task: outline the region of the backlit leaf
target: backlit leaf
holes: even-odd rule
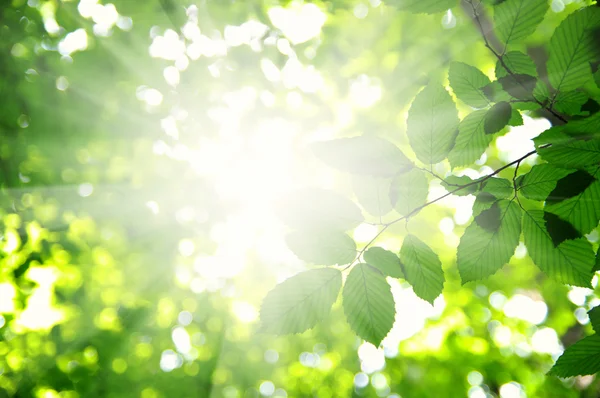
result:
[[[484,125],[484,130],[485,134],[494,134],[498,132],[506,126],[509,122],[511,118],[513,112],[511,105],[507,102],[503,101],[497,103],[491,107],[488,111],[485,116]]]
[[[321,230],[298,230],[291,233],[286,236],[286,242],[289,248],[295,253],[297,257],[307,262],[320,265],[326,265],[347,264],[353,261],[356,255],[356,245],[353,239],[341,232],[319,229]]]
[[[342,275],[339,270],[331,268],[322,268],[302,272],[282,282],[269,292],[263,301],[260,313],[261,331],[275,334],[300,333],[315,326],[318,321],[322,321],[329,314],[331,307],[336,300],[342,283]]]
[[[489,101],[481,89],[484,86],[490,84],[490,80],[485,74],[475,67],[461,62],[454,62],[450,64],[448,79],[451,87],[456,96],[468,105],[477,108],[482,108],[489,105]]]
[[[348,322],[354,332],[363,339],[378,346],[393,327],[395,316],[395,305],[391,290],[383,274],[378,270],[367,264],[361,264],[354,266],[346,280],[342,295],[344,312]]]
[[[413,235],[408,235],[404,239],[400,253],[400,258],[404,266],[406,274],[406,280],[411,284],[416,295],[425,300],[431,303],[440,295],[443,289],[444,279],[444,275],[440,261],[437,255],[423,242]]]
[[[425,203],[427,198],[429,185],[426,176],[422,170],[414,169],[409,172],[397,175],[392,182],[390,190],[390,199],[396,210],[402,215],[407,215],[415,209]]]
[[[600,371],[600,335],[594,334],[584,338],[566,349],[549,372],[549,375],[554,375],[560,377],[567,377],[581,375],[589,375],[594,374]]]
[[[519,193],[529,199],[541,201],[545,200],[556,186],[557,182],[575,171],[572,169],[562,169],[549,164],[541,164],[533,167],[529,172],[518,179],[518,185]]]
[[[525,38],[534,32],[538,25],[541,23],[548,8],[548,0],[506,0],[494,7],[494,21],[495,29],[499,39],[503,41],[508,46],[509,43],[517,42]]]
[[[380,247],[370,247],[363,255],[366,263],[379,269],[385,276],[389,276],[395,278],[404,278],[402,267],[399,256],[391,252]]]
[[[456,167],[468,165],[479,159],[488,147],[493,139],[493,135],[485,134],[484,127],[485,118],[487,110],[479,110],[471,113],[462,120],[458,128],[459,132],[454,146],[448,155],[448,159],[452,167]]]

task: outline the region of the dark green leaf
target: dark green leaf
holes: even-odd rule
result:
[[[533,167],[530,172],[520,177],[518,181],[519,192],[528,199],[544,201],[556,186],[557,182],[575,171],[571,169],[564,169],[553,166],[549,164],[541,164]]]
[[[585,93],[578,91],[569,91],[567,92],[559,92],[556,97],[554,101],[554,109],[559,112],[568,115],[577,115],[581,114],[582,110],[582,106],[588,101],[589,97]]]
[[[421,170],[413,169],[410,172],[398,175],[393,179],[390,190],[390,199],[396,210],[402,215],[407,215],[417,208],[425,203],[427,198],[429,185],[425,175]]]
[[[489,101],[481,89],[482,87],[490,84],[489,78],[477,68],[467,64],[459,62],[454,62],[450,65],[448,78],[451,87],[457,97],[468,105],[477,108],[482,108],[489,105]]]
[[[532,59],[527,55],[521,52],[516,51],[512,51],[507,53],[502,57],[503,61],[513,74],[523,74],[533,76],[537,76],[536,66]],[[496,64],[495,72],[496,78],[506,77],[509,74],[499,60]]]
[[[544,220],[546,224],[546,229],[552,240],[554,247],[558,247],[562,243],[567,240],[572,240],[577,239],[582,237],[581,233],[576,230],[574,226],[555,215],[548,212],[544,212]]]
[[[538,154],[545,160],[555,166],[566,168],[581,168],[592,165],[600,163],[600,139],[586,139],[587,137],[576,138],[566,134],[566,130],[561,127],[553,127],[534,139],[537,149]],[[552,144],[548,148],[546,144]]]
[[[577,170],[558,180],[554,189],[551,191],[546,199],[546,204],[550,205],[558,203],[570,198],[577,196],[583,193],[596,179],[585,170]]]
[[[592,75],[590,63],[598,54],[598,50],[595,45],[592,30],[600,26],[600,9],[595,7],[586,7],[569,15],[556,29],[550,41],[549,50],[549,57],[547,65],[548,78],[553,87],[558,91],[569,91],[574,90],[582,86],[587,82],[592,80]]]
[[[521,100],[533,100],[533,91],[537,84],[537,80],[534,76],[523,74],[514,74],[512,75],[508,75],[498,79],[498,81],[502,87],[502,89],[515,98]]]
[[[474,220],[476,224],[485,230],[491,232],[496,232],[500,228],[501,222],[501,210],[498,202],[495,202],[490,208],[483,211],[476,216],[475,216]]]
[[[276,207],[277,213],[284,223],[290,227],[296,229],[314,229],[325,225],[329,228],[343,231],[351,229],[357,226],[364,220],[360,210],[352,201],[332,191],[318,188],[307,188],[294,191],[286,195],[276,202]]]
[[[459,176],[451,175],[447,177],[440,184],[449,192],[453,191],[461,186],[469,184],[474,182],[474,180],[467,176]],[[453,193],[454,195],[461,196],[467,196],[473,194],[479,190],[479,184],[473,184],[458,191]]]
[[[493,231],[482,228],[477,222],[471,223],[464,233],[458,246],[457,263],[460,275],[463,283],[484,278],[493,274],[509,261],[518,245],[521,229],[521,210],[515,202],[506,200],[500,200],[493,206],[498,206],[500,213],[500,226]]]
[[[291,233],[286,236],[286,242],[289,248],[295,253],[297,257],[307,262],[320,265],[326,265],[347,264],[353,261],[356,255],[356,245],[353,239],[341,232],[324,230],[299,230]]]
[[[589,375],[594,374],[600,371],[600,335],[595,334],[586,337],[566,349],[549,372],[550,375],[554,375],[560,377],[568,377],[580,375]]]
[[[511,118],[512,114],[512,108],[508,102],[503,101],[495,104],[486,114],[484,124],[484,130],[485,134],[494,134],[498,132],[506,126],[509,122]]]
[[[448,155],[448,160],[453,168],[472,164],[474,161],[478,160],[485,151],[493,139],[493,136],[485,134],[484,127],[485,118],[487,110],[479,110],[471,113],[462,120],[459,126],[459,132],[454,146]]]
[[[431,83],[417,95],[410,108],[407,123],[407,134],[412,148],[420,161],[426,164],[435,164],[445,159],[453,146],[459,121],[457,109],[450,95],[442,85]]]
[[[494,21],[495,29],[499,39],[506,43],[506,48],[511,43],[517,42],[532,34],[540,23],[541,23],[548,8],[548,0],[507,0],[494,7]]]
[[[400,253],[400,259],[404,265],[404,269],[406,273],[406,280],[411,284],[416,295],[425,300],[431,303],[440,295],[443,289],[444,279],[444,275],[440,261],[437,255],[423,242],[412,234],[405,237]]]
[[[347,138],[343,138],[313,143],[311,147],[316,156],[321,160],[330,166],[349,173],[361,174],[385,177],[390,177],[396,174],[407,170],[413,167],[412,163],[406,157],[394,144],[384,139],[374,136],[367,136],[366,135]]]
[[[554,247],[553,241],[547,229],[543,211],[532,210],[525,212],[523,226],[524,239],[529,254],[535,264],[550,277],[561,283],[578,286],[589,287],[594,263],[594,253],[590,244],[586,239],[566,240],[557,247]]]
[[[588,177],[584,176],[580,181],[575,180],[571,186],[568,179],[575,174],[565,177],[564,182],[561,186],[562,190],[554,194],[560,198],[567,197],[566,199],[547,203],[545,209],[550,212],[555,214],[564,220],[570,222],[577,230],[583,234],[587,234],[597,227],[600,217],[600,183],[597,179],[600,174],[600,167],[597,167],[589,171],[594,182],[590,183]],[[565,195],[574,195],[569,197]],[[559,185],[553,192],[557,190]],[[582,176],[582,173],[577,174]]]
[[[268,333],[280,334],[293,333],[300,333],[314,326],[328,315],[331,307],[336,300],[342,283],[342,276],[340,271],[332,268],[323,268],[302,272],[290,278],[279,284],[267,294],[263,302],[260,313],[261,325],[261,331]]]
[[[398,256],[391,252],[380,247],[370,247],[364,254],[364,259],[366,263],[379,269],[384,275],[396,278],[404,278],[402,271],[402,265]]]
[[[590,322],[595,332],[598,333],[600,332],[600,306],[597,306],[588,311],[588,315],[590,319]]]
[[[357,264],[351,271],[346,280],[342,295],[344,312],[351,328],[358,336],[371,343],[377,347],[393,327],[395,316],[395,305],[390,287],[381,272],[367,264]]]

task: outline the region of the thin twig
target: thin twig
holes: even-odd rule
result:
[[[515,74],[508,66],[504,60],[504,52],[501,54],[496,51],[491,45],[488,40],[487,35],[482,25],[477,9],[472,0],[464,0],[471,5],[473,11],[473,15],[481,33],[485,45],[492,53],[498,60],[507,73],[515,78],[514,80],[525,90],[528,90],[520,80],[516,78]],[[552,106],[547,106],[533,95],[532,96],[533,102],[537,103],[542,109],[545,109],[558,119],[562,121],[563,123],[567,123],[567,120],[561,115],[552,109]]]

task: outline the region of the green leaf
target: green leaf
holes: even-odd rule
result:
[[[572,240],[577,239],[582,237],[582,234],[575,229],[573,225],[568,222],[563,220],[555,214],[544,211],[544,220],[546,223],[546,229],[552,240],[554,247],[558,247],[562,243],[567,240]]]
[[[512,109],[510,118],[508,124],[508,125],[513,126],[521,126],[525,123],[524,122],[523,118],[520,112],[516,109]]]
[[[555,166],[566,168],[580,168],[600,163],[600,139],[588,139],[585,135],[580,139],[567,135],[563,126],[560,126],[549,129],[534,139],[537,149],[538,154],[545,160]],[[552,145],[546,148],[546,144]]]
[[[459,0],[391,0],[386,3],[395,6],[404,11],[408,11],[412,13],[419,13],[432,14],[447,11],[447,10],[456,6]]]
[[[597,306],[588,311],[588,315],[590,319],[590,322],[593,328],[596,333],[599,333],[600,329],[600,306]]]
[[[559,191],[555,190],[549,195],[555,195],[551,198],[559,198],[546,203],[546,210],[556,215],[572,224],[577,230],[583,234],[587,234],[597,227],[600,220],[600,181],[596,178],[600,177],[600,167],[596,167],[592,170],[589,170],[589,174],[584,171],[579,171],[568,176],[563,179],[565,187]],[[583,174],[583,178],[579,175]]]
[[[503,101],[495,104],[487,111],[484,122],[484,130],[485,134],[494,134],[498,132],[504,128],[509,122],[511,118],[512,114],[512,106],[507,102]]]
[[[362,263],[354,266],[346,280],[342,294],[344,311],[349,324],[354,332],[363,339],[378,346],[393,327],[395,316],[395,305],[390,287],[381,272],[367,264]]]
[[[562,169],[549,164],[542,164],[531,167],[533,168],[526,174],[518,178],[517,183],[519,191],[522,195],[529,199],[540,201],[544,201],[556,186],[557,182],[575,171],[572,169]]]
[[[420,161],[426,164],[435,164],[445,159],[454,144],[459,119],[456,107],[450,95],[443,86],[431,82],[415,98],[409,111],[407,123],[407,134],[412,148]]]
[[[397,255],[380,247],[371,247],[363,254],[365,262],[381,271],[385,276],[389,276],[395,278],[406,278],[403,274],[401,261]]]
[[[533,92],[537,84],[537,79],[533,76],[525,74],[512,74],[499,78],[498,81],[502,87],[502,89],[513,97],[517,99],[526,101],[533,100]]]
[[[537,72],[535,64],[529,56],[519,51],[512,51],[505,54],[502,58],[504,62],[511,72],[517,74],[523,74],[532,76],[536,76]],[[495,71],[496,79],[507,76],[508,73],[500,61],[497,61]]]
[[[594,273],[598,271],[600,271],[600,247],[596,253],[595,259],[595,263],[593,268],[592,271]]]
[[[600,371],[600,335],[595,334],[586,337],[567,348],[551,369],[548,374],[560,377],[568,377],[582,375],[589,375],[594,374]]]
[[[491,83],[489,79],[485,74],[475,67],[461,62],[451,62],[449,70],[449,82],[452,89],[457,97],[468,105],[477,108],[482,108],[488,106],[490,102],[480,88]]]
[[[414,169],[409,172],[397,175],[392,182],[390,190],[390,199],[396,210],[402,215],[407,215],[420,206],[426,203],[429,185],[426,177],[422,170]]]
[[[506,0],[494,7],[494,26],[499,39],[503,41],[507,46],[511,43],[517,42],[532,34],[543,20],[544,16],[548,9],[548,0]]]
[[[552,86],[558,91],[569,91],[577,89],[593,79],[590,63],[597,56],[598,51],[592,30],[600,26],[600,8],[594,7],[586,7],[571,14],[557,27],[550,41],[549,48],[549,58],[547,64],[548,78]]]
[[[360,210],[355,203],[333,191],[317,188],[306,188],[293,191],[279,199],[276,203],[276,210],[278,215],[285,224],[294,229],[317,229],[324,224],[329,228],[343,231],[352,229],[359,225],[364,219]]]
[[[441,184],[449,193],[460,187],[474,182],[474,180],[467,176],[460,176],[450,175],[443,180]],[[476,184],[473,184],[453,193],[454,195],[461,196],[466,196],[471,195],[478,191],[480,185]]]
[[[564,241],[558,247],[554,247],[553,241],[547,229],[543,211],[537,210],[525,211],[523,227],[524,240],[529,254],[535,264],[550,277],[561,283],[577,286],[590,287],[590,281],[592,277],[592,269],[594,265],[594,254],[591,244],[585,238]]]
[[[456,143],[448,155],[448,160],[453,168],[471,164],[480,158],[494,138],[492,135],[485,134],[484,127],[485,117],[487,110],[479,110],[471,113],[462,120],[459,126],[459,132],[456,138]]]
[[[546,200],[546,205],[550,205],[562,202],[567,199],[572,198],[581,194],[597,179],[585,170],[577,170],[567,176],[557,181],[556,186],[549,194]]]
[[[559,92],[556,97],[554,101],[554,109],[559,112],[568,115],[577,115],[581,114],[581,108],[589,99],[588,95],[582,92],[578,91],[569,91],[565,92]]]
[[[476,216],[474,218],[474,222],[480,227],[487,231],[494,233],[500,228],[502,215],[500,207],[498,202],[494,202],[490,208],[482,211]]]
[[[315,326],[317,322],[322,320],[329,314],[331,307],[336,300],[342,283],[342,275],[339,270],[331,268],[322,268],[302,272],[282,282],[269,292],[263,301],[260,313],[261,327],[262,332],[278,334],[300,333]]]
[[[481,192],[487,193],[493,196],[498,199],[504,199],[509,197],[513,195],[513,186],[512,182],[506,179],[493,177],[485,180],[481,183],[480,188]]]
[[[392,143],[382,138],[374,136],[363,135],[349,138],[343,138],[318,142],[311,144],[311,148],[317,157],[330,166],[345,172],[367,175],[386,177],[390,177],[396,174],[407,170],[413,167],[409,159]]]
[[[391,178],[383,178],[355,175],[352,179],[353,190],[359,203],[366,211],[375,216],[383,216],[390,212],[393,208],[389,195],[391,183]]]
[[[416,295],[421,298],[431,303],[440,295],[443,289],[444,279],[444,275],[440,261],[437,255],[423,242],[413,235],[408,235],[404,239],[400,253],[400,258],[403,264],[406,275],[406,280],[411,284]]]
[[[286,242],[288,246],[296,255],[300,259],[310,263],[321,265],[326,265],[347,264],[353,261],[356,256],[356,245],[353,239],[341,232],[325,230],[314,230],[298,230],[291,233],[286,236]]]
[[[595,72],[594,77],[594,79],[598,88],[600,88],[600,68]]]
[[[464,283],[485,278],[492,275],[511,259],[519,242],[521,218],[521,210],[515,202],[506,200],[501,200],[492,206],[498,206],[500,211],[498,227],[493,231],[483,228],[476,222],[471,223],[466,229],[459,243],[457,257],[457,264],[461,278]],[[482,214],[489,209],[479,213]]]

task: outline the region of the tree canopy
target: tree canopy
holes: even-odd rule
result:
[[[600,32],[600,3],[589,0],[407,0],[239,1],[13,0],[0,6],[0,95],[0,397],[412,397],[596,397],[600,392],[600,294],[598,290],[600,199]]]

